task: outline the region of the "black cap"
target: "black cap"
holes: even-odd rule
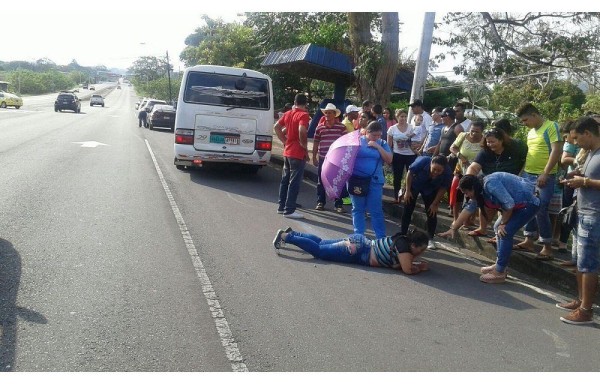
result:
[[[409,105],[410,107],[419,106],[423,107],[423,103],[420,99],[416,99],[411,103]]]
[[[449,117],[454,119],[456,117],[456,113],[453,108],[451,108],[447,107],[449,108],[444,108],[444,109],[441,114],[441,117]]]

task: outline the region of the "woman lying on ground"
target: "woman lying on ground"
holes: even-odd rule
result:
[[[286,243],[294,245],[309,253],[315,258],[322,260],[344,263],[356,264],[374,267],[385,267],[402,270],[405,274],[414,274],[428,270],[428,263],[424,260],[416,261],[415,259],[423,253],[426,248],[429,238],[426,233],[416,230],[409,231],[406,235],[397,234],[375,240],[371,240],[363,235],[353,234],[346,238],[329,240],[323,240],[315,235],[293,231],[289,226],[286,230],[278,230],[273,242],[274,248],[279,249]]]
[[[457,229],[461,227],[465,220],[480,207],[484,206],[500,211],[501,215],[495,223],[494,228],[497,238],[497,258],[496,263],[490,266],[481,268],[480,281],[487,283],[503,283],[507,275],[507,268],[513,247],[513,238],[516,232],[534,217],[539,208],[539,198],[535,196],[535,189],[533,184],[518,176],[504,172],[496,172],[484,177],[483,182],[475,175],[466,175],[459,181],[459,187],[470,200],[448,231],[439,234],[439,236],[453,238]]]

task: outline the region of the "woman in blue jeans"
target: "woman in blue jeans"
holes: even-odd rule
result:
[[[385,222],[382,203],[384,182],[383,163],[390,164],[393,158],[390,148],[385,140],[382,140],[383,128],[378,122],[374,121],[367,125],[365,129],[365,135],[359,138],[360,146],[355,161],[352,175],[360,177],[370,177],[370,186],[367,196],[355,196],[349,185],[348,188],[352,203],[352,214],[354,233],[364,235],[366,228],[366,220],[365,215],[367,211],[370,213],[372,228],[377,238],[382,238],[386,236]]]
[[[424,260],[416,261],[415,259],[425,251],[429,236],[423,232],[414,230],[404,235],[398,233],[394,235],[374,240],[369,239],[363,235],[353,234],[346,238],[327,240],[322,239],[312,234],[297,232],[289,228],[278,231],[272,243],[278,251],[285,243],[294,245],[309,253],[315,258],[335,262],[355,264],[374,267],[385,267],[402,270],[405,274],[415,274],[428,269],[428,263]]]
[[[457,219],[452,224],[449,230],[438,235],[445,237],[454,237],[456,230],[462,226],[469,216],[475,212],[478,206],[484,206],[501,212],[501,217],[496,221],[494,228],[497,238],[497,258],[496,263],[490,266],[481,268],[480,281],[487,283],[503,283],[507,276],[507,268],[513,245],[513,238],[516,232],[534,217],[539,209],[540,201],[535,195],[535,185],[523,178],[506,172],[495,172],[483,178],[483,182],[475,175],[464,175],[459,184],[461,191],[470,199]],[[486,214],[484,209],[481,213]]]

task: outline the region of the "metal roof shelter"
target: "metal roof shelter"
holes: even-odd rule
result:
[[[333,100],[327,99],[322,101],[320,107],[324,107],[327,102],[332,102],[343,111],[351,101],[345,100],[346,89],[356,80],[353,73],[353,63],[350,56],[322,47],[312,44],[307,44],[300,46],[278,51],[270,52],[260,65],[286,72],[292,72],[301,76],[334,83],[335,87]],[[393,88],[397,90],[411,92],[412,87],[413,73],[409,71],[403,70],[396,77]],[[318,109],[309,127],[309,135],[311,138],[322,111]]]

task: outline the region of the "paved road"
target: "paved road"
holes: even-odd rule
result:
[[[128,87],[108,94],[105,108],[84,106],[81,114],[55,113],[50,105],[36,109],[0,110],[0,312],[1,338],[0,371],[543,371],[597,371],[600,354],[597,347],[598,328],[568,326],[559,321],[560,311],[553,306],[563,296],[520,275],[503,286],[485,285],[477,280],[481,263],[475,256],[443,251],[427,254],[433,270],[413,278],[388,270],[320,262],[289,246],[277,255],[270,244],[276,229],[289,225],[328,238],[351,232],[351,216],[302,208],[308,219],[291,222],[275,212],[280,169],[269,166],[254,176],[227,169],[177,171],[172,163],[172,132],[139,128],[132,112],[136,96]],[[307,182],[302,187],[299,202],[312,209],[315,187]],[[398,230],[396,222],[388,221],[388,234]]]

